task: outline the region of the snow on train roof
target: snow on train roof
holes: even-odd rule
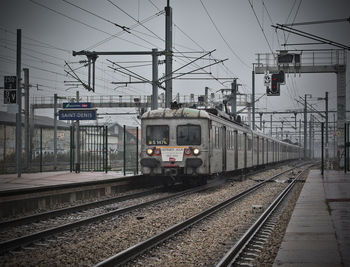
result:
[[[208,113],[206,111],[188,108],[171,109],[167,108],[166,109],[162,109],[152,110],[147,112],[142,115],[142,119],[155,118],[205,118],[209,119],[210,117]]]

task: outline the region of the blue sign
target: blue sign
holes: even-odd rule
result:
[[[79,109],[86,108],[91,108],[91,102],[73,102],[71,103],[63,103],[63,108],[71,109],[75,108]]]
[[[81,110],[75,109],[62,109],[64,110],[59,110],[58,114],[59,116],[59,120],[96,120],[96,109],[79,109]]]

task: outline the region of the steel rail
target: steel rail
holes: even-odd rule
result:
[[[184,191],[168,196],[146,202],[124,208],[116,210],[111,211],[88,218],[84,219],[71,223],[69,223],[41,231],[31,234],[17,238],[1,242],[0,243],[0,254],[1,254],[14,249],[25,246],[41,239],[49,237],[75,228],[81,226],[111,217],[135,210],[141,208],[154,204],[162,202],[170,199],[180,197],[189,194],[207,190],[207,189],[211,188],[210,185],[205,185],[196,188],[188,189]]]
[[[247,246],[256,235],[265,223],[271,216],[277,208],[281,202],[285,199],[288,194],[299,180],[300,176],[307,170],[312,166],[309,166],[300,173],[292,181],[276,198],[262,214],[236,243],[224,256],[216,266],[216,267],[231,266],[236,262],[240,255]]]
[[[197,223],[230,205],[248,195],[272,180],[298,167],[298,166],[284,171],[251,187],[245,191],[238,194],[216,205],[209,208],[202,212],[186,220],[173,226],[158,234],[148,239],[126,249],[98,263],[95,267],[100,267],[119,266],[129,261],[161,243],[170,238],[176,234],[183,231],[189,227]]]
[[[155,193],[159,192],[162,190],[159,188],[132,194],[125,195],[97,201],[91,202],[64,208],[53,210],[36,214],[10,220],[2,222],[0,222],[0,229],[4,229],[17,226],[22,224],[36,222],[42,220],[48,219],[75,212],[95,208],[101,206],[120,202],[145,196]]]
[[[64,232],[80,226],[81,226],[100,220],[113,216],[119,215],[123,213],[129,212],[135,209],[142,208],[148,205],[154,204],[160,202],[165,201],[172,198],[180,197],[187,194],[203,191],[216,186],[221,183],[215,183],[212,185],[206,185],[198,187],[193,189],[189,189],[179,193],[169,196],[132,206],[102,214],[96,216],[59,226],[48,229],[24,236],[17,238],[0,242],[0,253],[4,253],[11,250],[28,245],[38,240]],[[31,220],[24,217],[23,222],[27,220],[29,221]],[[256,173],[253,171],[250,175],[254,175]],[[22,223],[20,218],[18,224]],[[3,226],[6,226],[6,222],[4,222]],[[62,210],[62,214],[65,212]],[[15,225],[17,223],[14,221]]]

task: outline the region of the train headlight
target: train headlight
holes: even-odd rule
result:
[[[199,156],[200,150],[197,148],[196,148],[193,150],[193,154],[197,156],[198,154]]]
[[[150,157],[153,153],[153,149],[152,148],[148,148],[146,151],[146,152]]]

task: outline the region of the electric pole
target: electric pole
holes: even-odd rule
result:
[[[326,156],[326,168],[328,168],[329,164],[329,153],[328,144],[329,146],[328,139],[328,92],[325,92],[325,102],[326,118],[326,126],[325,137],[326,141],[325,139]]]
[[[79,120],[77,120],[76,123],[76,158],[76,162],[75,171],[76,173],[80,173],[80,133]],[[76,101],[78,104],[79,100],[79,91],[76,91]]]
[[[24,74],[24,80],[25,100],[25,168],[29,168],[30,154],[30,136],[29,117],[29,111],[30,109],[29,104],[30,106],[29,99],[29,69],[27,68],[23,68]]]
[[[255,129],[255,76],[254,65],[253,63],[252,78],[252,95],[251,99],[252,105],[252,127],[251,127],[254,131]]]
[[[54,94],[54,170],[58,169],[57,168],[57,98],[58,98],[57,94]]]
[[[305,94],[304,103],[304,158],[308,157],[307,156],[307,94]]]
[[[22,114],[22,100],[21,79],[21,29],[17,29],[17,47],[16,68],[16,82],[17,94],[16,98],[18,107],[18,110],[16,116],[16,166],[17,176],[21,178],[22,168],[21,162],[22,156],[22,122],[21,118]]]
[[[167,5],[165,8],[165,14],[166,14],[165,18],[166,22],[165,29],[165,63],[165,78],[166,76],[165,85],[165,108],[170,108],[170,105],[172,101],[172,9],[169,4],[169,0],[167,0]]]

